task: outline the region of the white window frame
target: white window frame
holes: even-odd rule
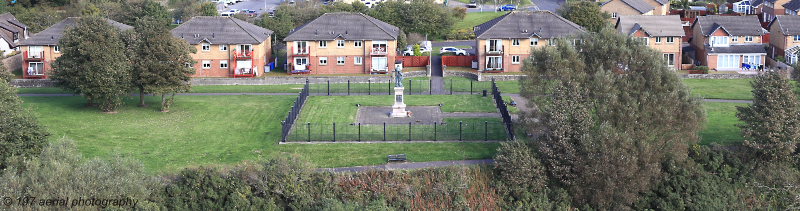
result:
[[[745,36],[744,41],[745,42],[753,42],[753,36]]]
[[[60,53],[60,47],[57,45],[56,44],[53,48],[54,53]]]
[[[42,62],[28,62],[28,67],[30,67],[32,63],[33,64],[38,64],[35,66],[40,66],[41,68],[41,73],[36,73],[35,69],[34,72],[35,74],[32,75],[44,75],[44,66],[43,68],[44,63]]]
[[[511,56],[512,60],[511,63],[514,64],[520,64],[520,56],[518,55],[513,55]]]
[[[353,43],[355,48],[358,48],[363,47],[363,41],[354,41]]]
[[[800,35],[794,35],[793,37],[793,41],[796,42],[800,42]]]
[[[226,60],[220,60],[220,68],[226,68],[230,67],[228,65],[228,61]]]
[[[675,54],[673,53],[665,53],[664,52],[663,57],[667,63],[667,66],[670,67],[674,67],[675,61]],[[668,57],[671,55],[671,58]]]
[[[337,40],[337,48],[341,48],[345,47],[345,41],[343,40]]]
[[[647,37],[638,37],[634,38],[636,39],[640,42],[642,42],[645,46],[649,46],[649,38]]]
[[[660,44],[662,39],[661,37],[654,37],[655,39],[655,43]]]
[[[362,65],[363,63],[363,57],[362,57],[356,56],[358,57],[354,57],[354,64],[357,65]]]
[[[611,13],[612,19],[616,19],[618,16],[616,12],[613,12],[612,15]]]
[[[219,51],[227,51],[228,49],[228,45],[226,44],[222,44],[220,45],[219,46]]]
[[[319,65],[327,65],[327,57],[319,57]]]
[[[327,48],[327,41],[319,41],[318,43],[319,48]]]
[[[498,39],[490,39],[488,40],[487,41],[487,47],[490,52],[494,46],[494,51],[503,51],[503,49],[502,40]],[[492,42],[496,43],[494,44],[496,45],[492,46]]]
[[[666,43],[674,43],[674,38],[676,37],[666,37]]]
[[[730,38],[730,42],[733,43],[738,42],[738,36],[731,36]]]
[[[345,65],[345,57],[337,57],[337,65]]]
[[[43,48],[43,46],[28,46],[28,58],[39,58],[39,56],[42,56]]]
[[[751,54],[745,54],[747,55],[742,55],[742,61],[740,62],[744,63],[756,65],[760,65],[761,63],[761,55]]]
[[[202,44],[201,42],[201,51],[206,52],[210,51],[210,43],[203,42]]]
[[[549,38],[551,39],[547,39],[547,45],[550,46],[556,46],[557,44],[558,43],[556,38]]]
[[[186,62],[185,64],[185,68],[193,68],[191,64],[192,63]]]
[[[531,46],[538,46],[538,38],[530,38],[530,42]]]
[[[486,64],[486,68],[487,70],[491,69],[489,67],[490,62],[489,61],[494,60],[498,60],[500,61],[495,63],[499,64],[499,67],[491,68],[493,70],[498,69],[502,69],[503,67],[503,65],[502,56],[487,56]]]
[[[728,36],[711,36],[711,40],[710,38],[712,48],[713,47],[728,47],[730,41]]]
[[[512,46],[520,46],[520,40],[518,39],[511,39],[512,43]]]
[[[717,62],[717,67],[720,68],[730,68],[728,69],[740,68],[741,62],[740,64],[740,59],[741,55],[731,54],[724,54],[722,55],[718,55]]]
[[[202,69],[210,69],[211,67],[211,61],[209,60],[202,60]]]

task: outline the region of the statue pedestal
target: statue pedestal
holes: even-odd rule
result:
[[[409,116],[407,111],[405,110],[406,106],[403,101],[403,93],[404,87],[394,87],[395,93],[395,100],[392,106],[393,109],[390,115],[390,117],[397,118],[407,117]]]

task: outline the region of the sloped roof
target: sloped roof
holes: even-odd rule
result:
[[[671,2],[668,0],[654,0],[657,2],[661,4],[662,5],[664,5]]]
[[[643,14],[646,13],[655,9],[656,8],[642,0],[619,0],[626,4]],[[600,5],[600,7],[602,7],[611,2],[615,0],[610,0]]]
[[[549,11],[513,11],[474,27],[474,32],[477,39],[485,39],[500,38],[504,39],[519,38],[528,38],[535,36],[542,38],[556,38],[584,32],[583,28]]]
[[[361,13],[337,12],[339,13],[327,13],[307,23],[292,30],[283,41],[319,40],[334,40],[339,37],[346,40],[396,40],[400,32],[399,28]]]
[[[53,46],[58,44],[58,40],[63,36],[62,32],[68,27],[74,26],[76,20],[80,19],[80,17],[69,17],[65,19],[32,36],[28,40],[22,41],[19,45],[23,46],[40,45],[51,45]],[[122,30],[132,29],[133,27],[108,19],[106,19],[108,23]]]
[[[800,10],[800,0],[792,0],[787,3],[782,5],[784,8],[792,11],[796,11]]]
[[[266,29],[232,17],[214,16],[196,16],[170,31],[173,36],[181,38],[190,44],[194,45],[198,44],[204,40],[212,44],[259,44],[267,40],[273,31]]]
[[[784,15],[782,16],[776,16],[773,20],[768,26],[769,28],[773,27],[773,24],[778,24],[781,30],[782,34],[786,36],[791,35],[800,35],[800,16],[792,15]]]
[[[723,29],[733,36],[762,36],[764,33],[757,16],[698,16],[692,27],[696,27],[695,24],[699,26],[704,36],[709,36],[717,30]]]
[[[756,7],[762,4],[763,4],[764,0],[753,0],[750,2],[752,7]]]
[[[14,48],[18,46],[14,41],[13,37],[15,32],[18,34],[18,41],[24,41],[25,39],[24,32],[26,28],[30,28],[28,26],[19,22],[11,13],[7,12],[7,13],[0,14],[0,38],[6,40],[10,48]]]
[[[715,47],[711,48],[709,44],[705,44],[705,48],[709,54],[739,54],[750,53],[765,54],[767,53],[763,46],[759,44],[734,45],[730,45],[729,47]]]
[[[634,16],[619,16],[616,27],[620,32],[626,32],[629,36],[631,35],[640,29],[642,29],[650,36],[686,36],[682,26],[680,17],[677,15],[636,15]]]

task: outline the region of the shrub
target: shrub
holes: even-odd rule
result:
[[[475,38],[475,36],[473,30],[468,28],[464,28],[460,29],[454,30],[447,34],[446,37],[447,40],[470,40]]]
[[[775,60],[781,62],[786,62],[786,61],[785,57],[781,56],[777,56],[776,55]]]

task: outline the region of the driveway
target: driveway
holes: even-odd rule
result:
[[[281,0],[245,0],[245,1],[237,3],[230,5],[226,9],[218,12],[223,12],[232,9],[238,9],[240,10],[245,9],[255,11],[259,15],[264,12],[273,11],[281,2]]]
[[[470,49],[463,49],[469,54],[475,55],[475,41],[445,41],[443,42],[432,42],[432,47],[438,47],[453,46],[451,47],[460,46],[469,46],[472,48]]]

